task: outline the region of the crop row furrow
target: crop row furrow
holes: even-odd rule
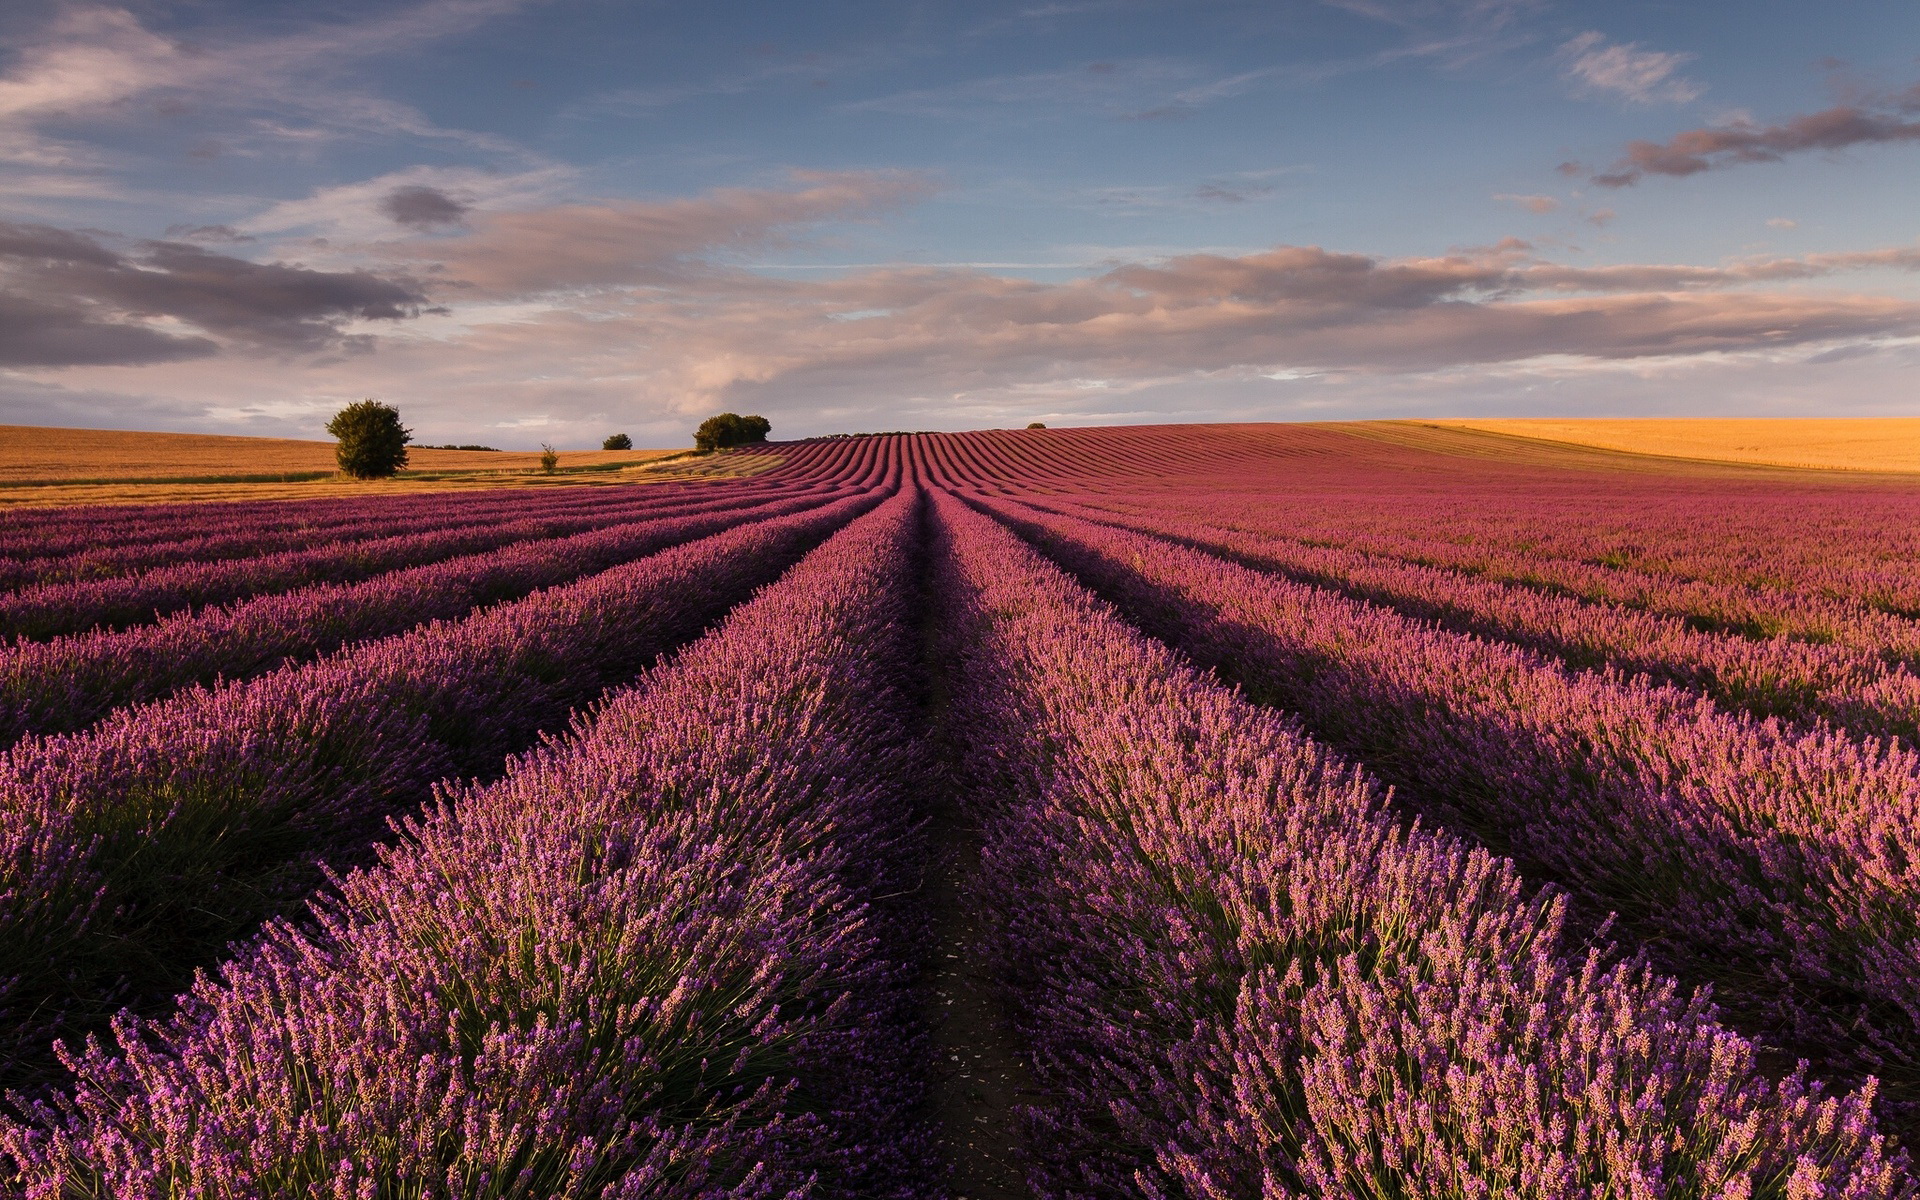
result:
[[[1710,1005],[1635,962],[1578,947],[1565,931],[1562,900],[1531,894],[1510,863],[1396,819],[1375,784],[1280,717],[1203,678],[985,517],[942,496],[937,594],[955,659],[954,706],[986,845],[984,873],[996,920],[991,955],[1048,1096],[1030,1115],[1039,1194],[1048,1197],[1512,1196],[1556,1200],[1667,1196],[1913,1196],[1907,1161],[1874,1131],[1871,1090],[1828,1096],[1801,1072],[1770,1081],[1754,1045],[1715,1022]]]
[[[389,816],[421,803],[436,778],[496,773],[503,758],[678,645],[880,497],[862,494],[796,514],[759,521],[453,622],[437,622],[303,666],[118,712],[85,733],[25,740],[0,757],[0,1072],[9,1081],[45,1069],[50,1036],[94,1029],[121,1003],[150,1004],[172,992],[219,947],[305,894],[318,879],[321,861],[365,854]]]

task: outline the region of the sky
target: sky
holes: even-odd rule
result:
[[[1920,6],[1905,0],[1554,3],[1550,0],[971,0],[961,3],[645,3],[632,0],[159,0],[130,6],[19,0],[0,8],[0,423],[316,437],[340,405],[369,396],[396,405],[419,442],[579,448],[624,431],[639,445],[679,446],[702,417],[723,410],[767,415],[777,438],[898,429],[1504,415],[1920,415]]]

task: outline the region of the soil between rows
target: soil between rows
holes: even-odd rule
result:
[[[959,1200],[1032,1200],[1026,1177],[1026,1153],[1017,1110],[1042,1098],[1020,1052],[991,970],[984,896],[979,885],[982,836],[960,793],[959,753],[949,724],[948,673],[954,665],[946,659],[933,613],[930,551],[931,513],[923,507],[916,611],[921,653],[920,688],[921,726],[928,752],[927,873],[922,900],[929,919],[929,956],[921,989],[931,1068],[925,1104],[940,1155],[949,1166],[951,1194]]]

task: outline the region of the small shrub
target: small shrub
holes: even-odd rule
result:
[[[552,445],[543,443],[540,461],[541,467],[544,472],[551,474],[555,472],[558,462],[558,452]]]
[[[738,445],[765,442],[771,429],[770,421],[758,415],[741,416],[733,413],[723,413],[705,420],[695,432],[695,445],[698,450],[713,451]]]
[[[603,450],[611,451],[620,450],[630,450],[633,446],[630,436],[624,433],[617,433],[607,437],[603,442]]]
[[[397,408],[369,399],[343,407],[328,423],[325,431],[337,439],[336,458],[342,472],[357,478],[368,479],[390,476],[408,464],[407,443],[411,441],[411,431],[402,426]]]
[[[1035,421],[1028,424],[1026,428],[1030,430],[1045,430],[1047,427],[1044,423]]]

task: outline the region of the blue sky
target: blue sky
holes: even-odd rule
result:
[[[723,409],[766,413],[785,437],[844,430],[1162,421],[1484,415],[1907,413],[1920,401],[1920,10],[1909,3],[1552,4],[1542,0],[1335,0],[1317,3],[630,4],[596,0],[94,5],[30,3],[0,11],[0,421],[314,436],[339,404],[369,394],[397,403],[422,440],[582,446],[622,429],[642,444],[678,444],[698,417]]]

